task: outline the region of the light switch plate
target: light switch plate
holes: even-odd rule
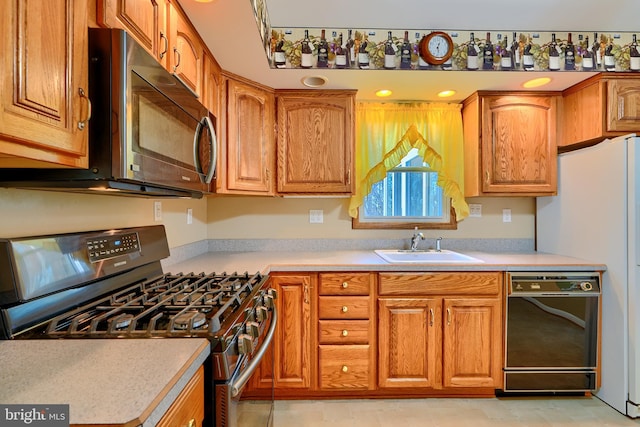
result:
[[[192,208],[188,208],[187,211],[187,220],[186,220],[188,225],[192,224],[193,222],[193,210]]]

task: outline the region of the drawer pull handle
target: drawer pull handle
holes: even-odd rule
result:
[[[451,309],[449,308],[447,308],[447,325],[450,325],[451,323]]]
[[[348,367],[345,365],[343,365],[342,368],[342,372],[346,373],[347,371],[348,373]]]
[[[348,336],[348,332],[346,329],[342,331],[342,336],[344,337]]]
[[[347,283],[346,281],[342,283],[342,288],[344,289],[348,288],[348,281]]]
[[[430,326],[433,326],[434,324],[434,309],[432,308],[428,311],[430,311]]]
[[[196,425],[196,420],[194,419],[190,419],[188,423],[188,427],[195,427]]]
[[[348,311],[348,307],[347,306],[343,306],[342,308],[342,312],[345,313]]]

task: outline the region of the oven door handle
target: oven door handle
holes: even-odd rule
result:
[[[234,382],[230,384],[231,396],[234,397],[238,396],[260,363],[264,355],[271,343],[276,330],[277,318],[277,311],[274,305],[273,312],[270,326],[262,345],[255,354],[255,356],[249,363],[244,371],[238,375]]]

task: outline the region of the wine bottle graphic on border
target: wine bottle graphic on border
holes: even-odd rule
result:
[[[313,51],[313,47],[310,41],[309,37],[309,33],[308,28],[305,32],[305,36],[301,44],[301,62],[300,64],[301,68],[311,68],[313,64],[312,65]]]
[[[582,71],[594,71],[594,55],[591,49],[589,42],[589,38],[587,35],[585,38],[585,44],[586,48],[582,54]]]
[[[368,44],[368,36],[365,34],[361,43],[358,50],[358,67],[361,69],[370,69],[370,59],[369,54],[367,50]]]
[[[513,68],[513,59],[511,50],[509,49],[508,40],[508,36],[504,34],[504,40],[503,45],[500,51],[500,69],[504,71],[511,71]]]
[[[274,64],[276,68],[286,68],[286,55],[283,48],[285,42],[284,37],[282,33],[280,33],[276,45],[274,52]]]
[[[490,39],[490,32],[487,32],[486,36],[486,40],[483,51],[483,64],[482,68],[485,70],[493,70],[494,68],[493,56],[494,54],[493,46]]]
[[[384,55],[384,69],[396,69],[395,59],[396,61],[396,48],[393,42],[392,33],[391,31],[388,31],[388,36],[387,40],[385,44]]]
[[[532,49],[532,40],[530,34],[527,39],[527,42],[524,47],[522,60],[523,64],[523,69],[527,71],[533,71],[535,67],[535,64]]]
[[[405,29],[403,43],[401,47],[401,51],[400,68],[403,69],[411,69],[411,65],[412,59],[411,57],[412,53],[412,46],[409,40],[408,31]]]
[[[478,70],[479,68],[478,53],[477,46],[475,42],[475,36],[473,32],[470,33],[470,38],[469,42],[467,46],[467,61],[466,70]]]
[[[346,47],[343,43],[343,35],[344,34],[340,33],[338,38],[338,42],[335,49],[335,68],[343,69],[347,67],[348,59],[348,52]]]
[[[636,34],[632,34],[632,42],[629,48],[630,59],[629,62],[629,67],[630,71],[636,72],[640,71],[640,52],[638,49]]]
[[[565,46],[565,53],[564,70],[575,70],[575,47],[572,41],[572,33],[568,33],[567,42]]]
[[[520,69],[521,65],[521,58],[520,45],[519,41],[517,37],[517,33],[513,31],[513,39],[511,47],[511,52],[513,63],[513,68],[516,69]]]
[[[548,67],[550,71],[560,71],[560,57],[555,33],[552,33],[552,39],[550,44],[548,48],[549,58]]]
[[[318,45],[317,62],[317,68],[327,68],[329,64],[329,46],[326,40],[325,35],[325,29],[321,29],[321,36],[320,41]]]

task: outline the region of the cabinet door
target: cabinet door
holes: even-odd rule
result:
[[[634,78],[623,79],[607,80],[607,130],[614,132],[636,132],[640,130],[640,79]]]
[[[275,160],[274,110],[274,97],[271,91],[246,83],[231,79],[227,80],[227,120],[226,147],[222,167],[226,180],[220,183],[219,192],[258,193],[268,195],[274,194],[273,171]]]
[[[202,82],[204,46],[198,34],[188,19],[176,5],[172,4],[170,8],[169,39],[169,71],[175,74],[190,89],[198,96],[202,96]]]
[[[490,96],[482,98],[482,191],[488,193],[556,193],[556,155],[557,151],[556,140],[556,97],[550,96]]]
[[[54,165],[58,166],[87,167],[88,118],[90,113],[88,94],[88,30],[87,2],[68,0],[29,1],[25,0],[3,1],[0,24],[5,29],[2,43],[2,71],[0,90],[0,165],[37,167]]]
[[[205,399],[204,390],[205,386],[204,368],[200,367],[181,392],[162,418],[161,418],[156,427],[186,426],[198,427],[202,426],[204,416]]]
[[[166,68],[168,55],[167,18],[168,0],[98,0],[96,17],[98,24],[111,28],[120,28],[125,30],[130,34],[150,53]]]
[[[499,299],[444,298],[444,328],[443,381],[445,387],[484,387],[499,388],[502,380],[501,372],[502,364],[502,339],[501,304]]]
[[[331,96],[323,92],[319,94],[299,95],[278,95],[277,105],[278,135],[278,193],[323,193],[350,194],[352,190],[351,172],[354,137],[354,97],[352,93]]]
[[[220,93],[222,85],[221,67],[210,53],[205,52],[204,57],[204,81],[202,101],[204,106],[210,111],[211,111],[216,118],[220,119]],[[217,124],[217,130],[222,125],[219,121]]]
[[[311,358],[312,346],[311,307],[312,292],[316,285],[315,276],[307,275],[275,275],[270,278],[272,287],[277,291],[276,305],[278,312],[278,324],[274,341],[275,357],[274,364],[274,383],[276,389],[306,389],[311,387],[312,369],[312,362]]]
[[[379,378],[378,383],[381,388],[440,387],[441,377],[440,349],[441,337],[441,299],[427,298],[420,298],[392,299],[380,298],[378,304],[378,342]]]

